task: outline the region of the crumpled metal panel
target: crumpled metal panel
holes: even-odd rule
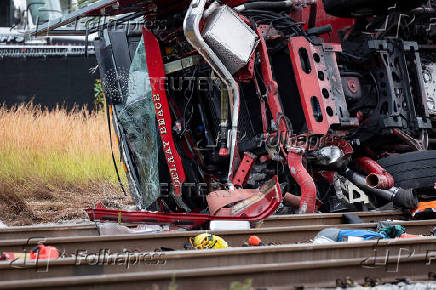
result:
[[[158,156],[158,148],[156,132],[155,113],[148,73],[146,62],[146,58],[143,39],[141,40],[133,58],[129,73],[129,79],[128,92],[121,110],[119,114],[119,122],[126,136],[129,148],[136,167],[136,171],[139,182],[143,208],[147,207],[156,200],[159,195]]]

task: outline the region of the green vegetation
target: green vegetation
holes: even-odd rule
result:
[[[241,282],[238,281],[232,282],[229,289],[232,290],[250,290],[254,289],[252,283],[253,282],[252,279],[246,279],[245,281]]]
[[[91,180],[104,180],[109,182],[116,183],[111,157],[107,124],[104,113],[89,113],[85,110],[76,110],[69,112],[62,108],[58,108],[52,111],[44,111],[39,107],[31,105],[24,105],[8,110],[4,107],[0,108],[0,159],[0,179],[25,181],[31,179],[36,179],[43,183],[84,184]]]
[[[120,198],[127,204],[128,200],[122,196],[113,167],[109,142],[109,137],[105,112],[90,113],[85,109],[77,109],[70,111],[60,108],[49,111],[33,105],[29,104],[14,107],[10,109],[0,106],[0,203],[13,197],[13,201],[21,200],[32,214],[32,221],[55,221],[66,218],[80,217],[84,208],[92,205],[101,199],[112,206],[119,206]],[[15,221],[11,212],[9,221]],[[58,211],[70,207],[70,211]],[[9,211],[0,206],[0,210]],[[51,203],[44,203],[48,198]],[[10,201],[2,206],[9,206]],[[125,183],[126,178],[122,176]],[[114,145],[116,141],[114,136]],[[32,206],[36,204],[37,208]]]
[[[105,104],[105,97],[103,87],[101,80],[102,79],[96,79],[94,86],[94,106],[97,111],[101,111],[104,108]]]

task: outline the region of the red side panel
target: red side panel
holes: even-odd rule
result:
[[[327,67],[324,61],[324,49],[322,45],[316,47],[309,43],[305,37],[298,37],[294,38],[290,38],[289,47],[291,60],[295,74],[295,77],[301,98],[301,102],[306,119],[309,133],[314,134],[320,134],[325,135],[332,124],[339,124],[339,120],[337,115],[335,102],[333,100],[330,82],[327,79]]]
[[[172,124],[166,92],[164,88],[165,73],[162,58],[158,41],[152,32],[148,31],[144,27],[143,32],[143,36],[146,55],[147,66],[152,90],[153,100],[155,108],[158,127],[162,142],[164,151],[169,169],[170,176],[175,189],[175,195],[180,197],[181,193],[182,185],[186,178],[181,159],[176,149],[172,133]]]

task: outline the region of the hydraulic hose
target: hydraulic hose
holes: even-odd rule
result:
[[[290,169],[291,174],[300,187],[301,189],[301,198],[299,212],[300,214],[311,213],[315,212],[316,201],[317,195],[317,190],[315,185],[313,179],[302,164],[302,151],[301,153],[294,150],[289,150],[287,157],[288,165]]]

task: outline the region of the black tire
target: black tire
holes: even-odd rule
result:
[[[404,189],[430,189],[434,196],[436,196],[436,192],[433,188],[436,181],[436,150],[428,150],[430,151],[411,152],[399,155],[392,156],[378,160],[379,164],[386,169],[389,173],[393,175],[395,181],[395,185]]]

